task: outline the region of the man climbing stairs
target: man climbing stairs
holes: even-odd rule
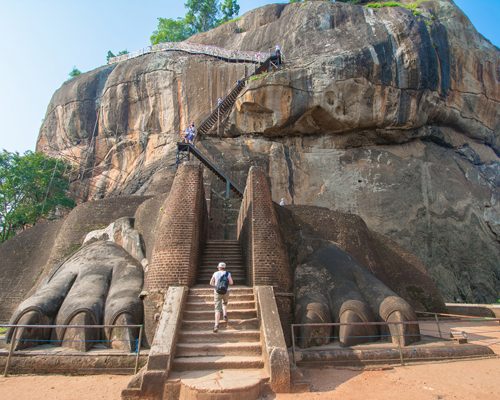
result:
[[[173,371],[245,368],[263,368],[259,326],[253,292],[251,288],[241,287],[232,287],[230,291],[228,310],[229,319],[227,323],[221,321],[219,333],[213,333],[212,329],[214,319],[213,288],[190,288],[177,345],[176,356],[173,361]]]
[[[244,286],[246,275],[241,249],[238,240],[211,240],[206,242],[198,273],[197,286],[190,288],[184,308],[171,372],[167,384],[179,390],[179,398],[187,398],[191,395],[200,394],[217,398],[216,393],[245,398],[249,394],[254,398],[261,393],[262,384],[268,379],[263,363],[260,325],[253,288]],[[214,315],[214,288],[207,286],[219,262],[226,262],[228,271],[232,274],[235,285],[230,287],[227,322],[221,321],[218,332],[213,333]]]

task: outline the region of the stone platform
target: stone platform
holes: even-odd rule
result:
[[[333,366],[360,366],[401,364],[401,355],[404,363],[475,358],[496,356],[493,350],[487,346],[470,343],[464,344],[459,344],[452,340],[445,340],[428,336],[422,336],[422,340],[412,345],[401,348],[401,354],[398,348],[391,343],[385,342],[377,342],[349,347],[341,347],[338,342],[306,349],[295,348],[295,361],[298,366],[325,364]],[[289,356],[293,361],[293,354]]]
[[[96,347],[85,353],[76,351],[65,347],[58,347],[47,345],[41,345],[28,350],[16,351],[11,359],[9,370],[9,374],[62,374],[67,375],[116,374],[124,374],[128,375],[134,373],[136,358],[135,353],[126,353],[122,351],[113,349]],[[4,370],[7,361],[8,353],[7,349],[0,349],[0,371]],[[140,368],[145,365],[148,355],[148,350],[141,350],[138,367]]]
[[[166,383],[166,392],[170,395],[177,396],[171,398],[188,399],[219,400],[228,400],[232,399],[245,400],[252,400],[260,398],[265,385],[269,378],[263,369],[225,369],[221,370],[200,370],[181,373],[177,372],[173,372]]]

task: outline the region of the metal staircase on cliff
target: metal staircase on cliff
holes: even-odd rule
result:
[[[177,145],[177,152],[176,165],[180,164],[184,160],[189,160],[191,154],[203,163],[204,167],[205,166],[226,184],[226,197],[229,197],[231,191],[241,198],[243,197],[243,191],[221,170],[207,157],[201,152],[192,144],[179,142]]]
[[[176,164],[177,165],[186,160],[189,160],[191,154],[201,161],[204,165],[226,184],[226,197],[228,198],[231,191],[241,198],[243,197],[243,191],[221,170],[207,157],[196,148],[193,144],[180,142],[177,143]],[[226,117],[233,108],[237,98],[246,84],[247,78],[239,81],[217,107],[201,124],[198,129],[198,136],[205,135],[209,133],[216,125],[219,122]],[[255,71],[251,76],[258,75],[269,69],[272,64],[273,57],[268,57]]]
[[[202,122],[198,129],[198,135],[206,135],[215,127],[217,123],[224,119],[232,109],[238,96],[246,84],[247,78],[241,80],[240,79],[227,96],[223,99],[221,104]],[[258,75],[269,69],[272,57],[269,57],[260,65],[250,77],[253,76]]]

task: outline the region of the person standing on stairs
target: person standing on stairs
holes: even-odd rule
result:
[[[215,318],[215,322],[213,332],[217,334],[221,315],[222,312],[224,321],[227,323],[228,319],[227,314],[227,307],[229,296],[229,285],[233,285],[233,281],[230,272],[226,271],[226,264],[220,261],[217,267],[219,269],[213,275],[210,281],[210,285],[214,287],[214,298]]]

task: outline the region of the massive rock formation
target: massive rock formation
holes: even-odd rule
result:
[[[265,51],[279,43],[285,55],[285,67],[249,80],[224,128],[222,138],[205,137],[199,146],[242,183],[249,165],[259,164],[268,169],[275,201],[284,196],[288,203],[320,206],[360,215],[371,230],[387,236],[422,259],[447,300],[494,301],[500,291],[499,201],[500,105],[500,52],[479,34],[451,0],[432,0],[420,3],[418,16],[401,7],[375,9],[341,3],[315,2],[270,5],[250,12],[240,19],[189,39],[193,42],[235,49]],[[198,125],[216,104],[216,99],[229,91],[236,81],[254,70],[252,63],[228,63],[217,58],[174,52],[147,55],[91,71],[64,84],[53,97],[40,132],[37,148],[50,154],[62,155],[79,163],[82,184],[74,187],[81,200],[121,194],[151,194],[169,191],[174,169],[175,145],[179,132],[193,119]]]

